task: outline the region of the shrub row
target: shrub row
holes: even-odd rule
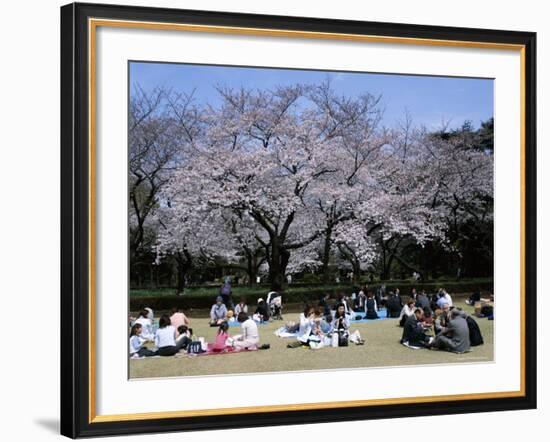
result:
[[[148,296],[130,297],[130,311],[137,311],[142,307],[147,306],[155,310],[168,310],[174,307],[186,309],[205,309],[210,308],[215,298],[215,293],[211,296],[198,295],[168,296]],[[443,284],[436,282],[431,283],[417,284],[406,283],[400,284],[386,284],[386,290],[389,291],[399,287],[402,297],[408,296],[413,288],[431,293],[435,292],[438,288],[442,286],[450,293],[469,293],[479,290],[492,292],[493,288],[493,282],[460,282]],[[324,290],[323,287],[311,288],[293,288],[284,294],[283,303],[294,303],[317,302],[324,293],[328,292],[335,297],[339,292],[343,292],[349,295],[354,289],[350,286],[343,285],[337,289]],[[265,298],[267,290],[259,288],[257,292],[248,293],[247,300],[248,304],[255,305],[256,299],[260,297]],[[239,297],[238,290],[234,291],[234,301],[237,302]]]

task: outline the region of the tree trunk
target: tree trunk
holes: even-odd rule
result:
[[[247,254],[247,272],[249,279],[249,285],[255,284],[256,283],[257,273],[257,255]]]
[[[269,264],[269,276],[270,288],[274,291],[280,290],[283,286],[286,269],[290,258],[290,252],[280,245],[279,240],[273,240],[271,246],[271,250]]]
[[[183,294],[186,284],[186,278],[187,274],[191,267],[191,262],[184,256],[178,253],[178,256],[176,256],[177,270],[177,278],[176,289],[178,295]]]
[[[354,258],[351,262],[353,270],[353,282],[356,283],[360,280],[361,272],[361,266],[359,260],[355,259]]]
[[[325,237],[323,253],[322,260],[322,268],[321,270],[323,283],[328,284],[330,277],[329,270],[329,266],[331,246],[331,239],[332,229],[330,226],[327,230]]]

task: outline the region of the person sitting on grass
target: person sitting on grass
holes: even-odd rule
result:
[[[453,306],[453,302],[451,296],[443,289],[439,289],[439,299],[437,300],[437,304],[440,308],[445,303],[446,303],[451,307]]]
[[[469,330],[470,347],[478,346],[484,344],[483,336],[482,335],[479,326],[473,317],[460,308],[456,308],[460,316],[466,320]]]
[[[258,345],[260,340],[259,336],[258,327],[255,321],[248,317],[248,315],[241,311],[237,318],[238,322],[241,323],[241,330],[242,334],[234,337],[233,347],[237,350],[246,350],[267,349],[269,348],[269,344],[265,344],[260,347]]]
[[[175,327],[177,331],[178,330],[180,326],[184,326],[188,327],[189,325],[189,321],[185,314],[183,313],[183,309],[175,307],[171,310],[170,322],[171,320],[171,325]],[[178,334],[179,336],[179,331]]]
[[[404,326],[406,321],[409,317],[414,315],[415,309],[415,300],[411,298],[407,301],[407,302],[403,307],[400,313],[399,322],[399,326],[402,327]]]
[[[154,356],[158,353],[149,349],[144,346],[146,340],[140,336],[142,332],[142,324],[134,324],[131,329],[129,341],[130,357],[133,358],[138,358]]]
[[[154,311],[149,307],[145,307],[141,310],[146,310],[147,312],[147,318],[151,320],[153,323],[154,319]]]
[[[335,312],[335,316],[331,324],[332,332],[332,338],[337,340],[337,346],[339,347],[348,346],[348,342],[352,342],[358,345],[363,345],[365,341],[362,339],[358,330],[350,334],[350,329],[351,323],[350,316],[345,313],[345,307],[341,304],[339,304]]]
[[[400,314],[403,306],[401,299],[399,295],[393,292],[389,292],[386,302],[387,313],[387,317],[392,318],[396,318],[400,317]]]
[[[480,302],[481,298],[481,294],[480,291],[477,291],[470,295],[470,297],[464,302],[468,305],[474,306],[477,303],[475,302]]]
[[[143,339],[151,341],[154,339],[153,326],[152,320],[148,317],[150,312],[144,308],[140,313],[138,319],[134,323],[134,325],[138,324],[142,326],[140,335]]]
[[[450,312],[450,319],[446,327],[443,328],[433,341],[430,346],[437,349],[444,350],[456,353],[464,353],[470,351],[470,342],[468,325],[466,320],[462,315],[461,311],[454,309]]]
[[[345,311],[346,315],[350,315],[350,317],[353,313],[353,307],[352,309],[353,304],[350,299],[346,297],[345,293],[341,292],[338,296],[338,299],[336,304],[336,308],[337,308],[339,304],[343,304],[345,308]]]
[[[340,303],[337,306],[332,324],[333,333],[336,333],[338,336],[338,345],[339,347],[348,345],[349,331],[350,325],[351,325],[349,317],[346,313],[344,304]]]
[[[193,330],[184,325],[180,325],[182,326],[177,327],[176,331],[177,329],[176,345],[178,345],[179,341],[186,338],[189,340],[188,342],[192,341]]]
[[[269,308],[267,304],[262,297],[257,300],[257,307],[254,314],[254,319],[258,321],[259,322],[265,322],[269,321],[270,314],[269,313]]]
[[[421,310],[423,310],[423,315],[422,319],[424,328],[424,333],[429,337],[435,337],[435,335],[434,318],[433,313],[429,307],[427,307]]]
[[[436,334],[441,332],[441,330],[447,326],[450,319],[450,305],[446,302],[441,304],[441,308],[438,308],[435,313],[434,327]]]
[[[227,309],[225,305],[221,296],[216,297],[216,303],[212,307],[210,313],[210,326],[215,327],[213,326],[218,326],[222,323],[227,321]]]
[[[430,344],[432,338],[428,337],[425,332],[426,325],[423,320],[423,310],[419,308],[416,308],[411,316],[408,316],[405,322],[401,343],[405,346],[414,349],[420,349]]]
[[[422,290],[422,292],[417,295],[416,300],[416,307],[420,308],[424,310],[427,308],[430,308],[430,301],[424,290]]]
[[[365,319],[379,319],[378,312],[377,314],[378,308],[377,303],[371,291],[370,290],[367,294],[367,298],[365,304],[365,310],[366,312]]]
[[[242,297],[241,299],[240,297],[240,301],[235,307],[235,308],[234,312],[237,317],[241,312],[248,313],[248,307],[246,303],[246,298]]]
[[[303,311],[299,317],[299,321],[297,333],[297,341],[287,345],[287,348],[294,348],[299,347],[303,345],[308,345],[309,339],[311,334],[313,323],[312,323],[314,315],[313,312],[314,308],[308,304],[306,304]]]
[[[209,349],[213,352],[222,352],[227,350],[228,346],[226,343],[228,338],[230,338],[228,331],[229,327],[227,323],[222,323],[219,327],[216,337],[215,342],[211,345],[209,345]]]
[[[355,298],[354,305],[354,311],[358,312],[362,312],[366,311],[366,302],[367,296],[362,288],[358,293],[357,297]]]
[[[172,356],[178,353],[179,351],[187,346],[191,340],[188,338],[184,337],[176,343],[176,329],[171,325],[169,316],[165,314],[161,316],[159,323],[159,327],[156,332],[154,340],[155,344],[158,349],[157,351],[159,356]]]

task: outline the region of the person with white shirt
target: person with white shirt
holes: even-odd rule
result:
[[[176,342],[176,331],[175,327],[171,325],[170,318],[168,315],[162,315],[159,321],[159,327],[155,333],[154,342],[156,347],[158,348],[157,353],[161,356],[172,356],[176,354],[189,343],[190,339],[185,337]]]
[[[131,329],[129,341],[129,352],[131,358],[139,358],[151,356],[155,356],[157,353],[149,349],[144,346],[146,340],[140,336],[142,332],[142,324],[134,324]]]
[[[248,317],[247,313],[240,312],[237,319],[240,324],[241,322],[241,329],[242,333],[240,336],[236,336],[233,345],[235,349],[240,350],[247,349],[249,350],[257,348],[259,343],[259,336],[258,327],[255,321]]]
[[[306,305],[304,311],[300,314],[299,319],[299,326],[297,339],[298,341],[295,346],[299,346],[303,344],[307,344],[310,338],[312,330],[312,326],[313,310],[314,310],[312,306]],[[290,348],[294,345],[289,344]]]
[[[437,304],[441,309],[443,305],[444,304],[448,304],[451,308],[453,305],[452,299],[451,297],[445,290],[441,289],[440,288],[439,295],[439,299],[437,300]]]
[[[240,301],[235,307],[234,313],[238,316],[240,312],[248,313],[248,307],[246,303],[246,297],[245,299],[244,297],[240,299]]]
[[[153,321],[149,318],[149,314],[148,310],[144,309],[140,312],[139,318],[134,322],[134,325],[138,324],[141,325],[141,332],[140,337],[146,340],[152,341],[154,339],[153,326]]]
[[[415,305],[415,300],[411,298],[409,298],[409,299],[405,305],[404,305],[400,314],[399,321],[399,325],[400,327],[404,327],[406,320],[414,314],[416,308]]]

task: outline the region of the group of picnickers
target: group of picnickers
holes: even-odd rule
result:
[[[483,344],[483,338],[478,325],[474,318],[459,307],[454,306],[452,297],[442,288],[430,296],[423,290],[418,293],[414,287],[405,303],[398,289],[387,292],[383,285],[374,290],[365,286],[355,291],[349,296],[339,292],[335,300],[330,293],[324,294],[316,305],[307,304],[297,321],[288,322],[275,332],[278,337],[296,337],[287,347],[292,348],[302,346],[317,349],[327,346],[336,347],[348,346],[350,342],[360,346],[365,343],[358,330],[351,331],[352,323],[356,320],[375,320],[383,317],[396,318],[403,331],[400,343],[407,347],[414,349],[424,348],[446,350],[458,353],[468,352],[470,347]],[[210,310],[209,326],[219,328],[214,343],[206,343],[204,338],[194,336],[189,320],[181,309],[174,308],[170,314],[161,314],[157,325],[151,308],[143,308],[137,319],[131,320],[130,343],[130,357],[135,358],[154,356],[172,356],[184,351],[189,353],[222,352],[263,349],[269,348],[269,344],[260,345],[258,325],[274,319],[282,319],[282,294],[277,291],[270,291],[265,299],[258,298],[254,312],[250,311],[245,299],[241,298],[238,304],[233,304],[231,284],[227,279],[220,288],[218,295]],[[241,326],[241,334],[234,336],[229,335],[229,326],[233,324]],[[465,303],[472,305],[480,296],[475,293]]]

